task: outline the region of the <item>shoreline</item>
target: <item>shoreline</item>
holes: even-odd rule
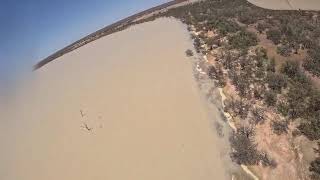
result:
[[[237,131],[237,129],[233,122],[230,121],[232,118],[230,114],[226,112],[223,112],[226,118],[228,123],[227,123],[230,127],[231,128],[235,131]],[[244,165],[240,165],[243,170],[255,180],[259,180],[259,178],[247,167],[249,166]],[[219,92],[221,97],[221,102],[223,107],[225,106],[224,104],[224,100],[227,99],[223,91],[223,88],[219,88]]]
[[[218,91],[220,96],[221,101],[220,102],[222,107],[222,111],[220,111],[224,113],[220,115],[222,115],[227,119],[226,123],[230,129],[231,128],[233,131],[237,131],[237,129],[234,123],[231,121],[232,119],[231,115],[223,110],[225,106],[224,102],[227,98],[223,91],[223,88],[215,87]],[[241,165],[240,164],[241,169],[254,180],[261,180],[247,167],[249,166]],[[196,65],[196,67],[194,68],[198,73],[202,75],[206,75],[207,77],[207,73],[202,70],[199,66],[200,65]],[[202,57],[198,54],[198,55],[200,58],[198,59],[204,60],[206,59],[206,56]],[[198,84],[199,83],[201,86],[201,82],[195,78]],[[201,61],[197,60],[196,60],[195,64],[196,64]],[[218,106],[212,102],[210,103],[214,105],[214,106]],[[233,174],[231,180],[233,180],[234,179]],[[199,58],[195,58],[197,59]],[[234,163],[233,161],[232,163]]]

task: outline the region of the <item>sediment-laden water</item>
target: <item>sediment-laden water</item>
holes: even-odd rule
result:
[[[194,49],[185,25],[176,20],[166,18],[132,27],[127,30],[102,38],[62,57],[33,73],[14,95],[6,106],[9,110],[2,113],[7,120],[1,128],[0,137],[3,147],[0,156],[0,179],[5,180],[90,180],[164,180],[227,179],[225,163],[225,144],[219,139],[214,127],[214,120],[221,118],[218,110],[209,113],[193,76],[192,62],[185,54],[186,49]]]

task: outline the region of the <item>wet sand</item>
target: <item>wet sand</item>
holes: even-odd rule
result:
[[[318,0],[246,0],[249,1],[251,3],[263,8],[277,10],[299,10],[297,9],[306,10],[320,10],[320,1]]]
[[[192,73],[192,64],[185,54],[185,49],[193,49],[186,27],[181,23],[172,19],[161,19],[152,22],[134,26],[126,30],[100,39],[61,57],[55,61],[36,71],[27,81],[28,85],[20,90],[12,100],[11,111],[7,111],[9,122],[0,128],[8,130],[0,132],[0,139],[4,148],[0,156],[0,179],[7,180],[15,180],[19,179],[28,180],[107,180],[184,180],[213,179],[222,180],[227,178],[223,161],[220,156],[220,149],[222,145],[212,127],[212,120],[209,116],[198,90]],[[220,118],[218,113],[215,118]]]

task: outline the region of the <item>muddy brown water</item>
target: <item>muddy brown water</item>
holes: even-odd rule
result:
[[[3,146],[0,156],[0,179],[5,180],[125,180],[186,180],[213,179],[222,180],[228,178],[221,155],[219,140],[212,127],[212,120],[208,116],[194,79],[190,59],[185,56],[186,49],[192,49],[192,43],[185,26],[179,21],[172,19],[160,19],[153,22],[138,25],[121,32],[100,39],[62,57],[35,72],[15,95],[3,116],[10,121],[1,126],[0,139]]]

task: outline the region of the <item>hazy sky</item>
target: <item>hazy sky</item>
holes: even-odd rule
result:
[[[115,21],[150,7],[169,1],[170,0],[0,0],[0,20],[1,24],[0,31],[0,90],[9,85],[20,72],[30,70],[32,65],[55,51],[86,35],[95,31]]]

